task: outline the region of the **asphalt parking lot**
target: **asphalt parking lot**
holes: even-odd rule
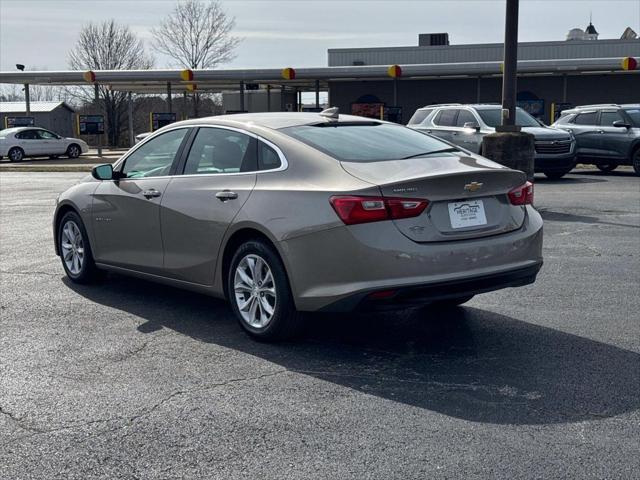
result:
[[[536,204],[545,219],[545,264],[535,285],[477,296],[463,308],[446,311],[430,309],[371,315],[322,315],[311,317],[307,334],[297,341],[275,345],[255,343],[241,332],[224,301],[119,276],[111,276],[100,286],[79,287],[68,282],[52,247],[51,219],[56,195],[85,174],[79,173],[0,173],[0,479],[58,478],[355,478],[533,478],[636,479],[640,470],[640,333],[638,297],[640,282],[640,179],[627,170],[606,175],[586,170],[558,181],[536,180]]]

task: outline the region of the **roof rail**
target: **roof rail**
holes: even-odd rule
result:
[[[444,103],[440,104],[436,104],[426,105],[420,108],[429,108],[445,106],[460,106],[463,104],[459,103]]]
[[[580,105],[573,108],[580,109],[592,108],[603,107],[617,107],[621,106],[619,104],[611,103],[603,103],[605,104],[600,104]]]

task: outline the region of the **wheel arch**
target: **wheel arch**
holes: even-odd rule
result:
[[[279,247],[278,242],[260,228],[254,225],[243,225],[230,232],[224,244],[221,260],[219,263],[218,276],[224,297],[228,299],[228,293],[227,276],[233,256],[240,245],[250,240],[260,240],[272,248],[283,263],[287,277],[290,279],[288,264],[284,255]],[[289,280],[291,290],[295,289]]]
[[[59,242],[58,233],[61,221],[65,214],[69,212],[74,212],[82,218],[79,211],[73,204],[69,203],[64,203],[59,205],[54,215],[53,227],[54,241],[54,246],[56,255],[60,256]]]

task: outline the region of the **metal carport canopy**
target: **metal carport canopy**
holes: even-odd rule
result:
[[[408,79],[429,77],[501,75],[502,62],[487,62],[446,63],[428,64],[324,67],[300,68],[194,70],[126,70],[104,71],[23,71],[0,72],[0,83],[21,84],[80,85],[100,84],[111,85],[112,89],[142,91],[146,88],[150,91],[159,90],[169,82],[174,90],[188,89],[188,85],[197,85],[197,90],[214,89],[218,91],[237,88],[240,82],[273,85],[284,85],[307,89],[315,88],[315,80],[320,81],[324,87],[328,81],[388,79],[393,78],[392,69],[396,69],[396,78]],[[518,74],[574,74],[600,72],[625,71],[622,58],[593,58],[588,59],[528,60],[518,62]],[[628,73],[639,73],[639,69]]]

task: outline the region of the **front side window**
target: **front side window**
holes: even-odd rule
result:
[[[175,157],[189,129],[184,128],[170,131],[160,135],[150,140],[137,149],[126,158],[122,173],[128,178],[138,178],[164,176],[169,174]]]
[[[635,127],[640,127],[640,108],[627,108],[626,110],[625,108],[625,113],[630,117]]]
[[[613,123],[617,121],[624,121],[621,115],[616,111],[602,111],[600,119],[600,125],[609,127],[613,126]]]
[[[199,129],[189,152],[183,174],[203,174],[236,173],[256,170],[255,161],[255,144],[250,136],[236,131],[219,128],[212,128],[204,127]]]
[[[442,110],[435,116],[434,123],[439,126],[456,126],[456,118],[458,110],[454,109],[445,109],[447,110]]]
[[[597,112],[588,112],[582,113],[577,115],[573,123],[577,125],[597,125]]]
[[[40,139],[48,140],[51,139],[56,139],[58,138],[57,135],[56,135],[51,132],[44,130],[39,130],[37,131]]]
[[[465,123],[472,123],[477,125],[478,123],[475,117],[470,111],[466,110],[460,110],[458,114],[456,125],[456,126],[460,127],[464,127]]]
[[[403,159],[425,155],[438,151],[447,151],[452,149],[451,145],[415,130],[398,125],[377,123],[357,123],[305,125],[284,128],[280,131],[338,160],[350,162],[368,162]]]

